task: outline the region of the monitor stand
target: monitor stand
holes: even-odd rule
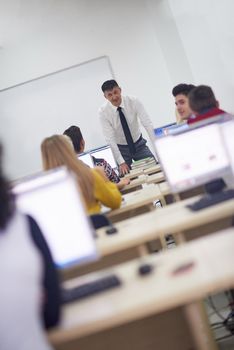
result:
[[[197,211],[203,209],[230,199],[234,198],[234,189],[224,190],[226,186],[226,185],[223,179],[220,178],[218,179],[210,182],[205,185],[205,188],[206,194],[201,198],[197,201],[193,203],[188,205],[187,207],[193,211]]]
[[[205,191],[206,193],[211,195],[218,192],[223,191],[223,190],[226,186],[226,185],[225,181],[221,178],[214,180],[204,185]]]

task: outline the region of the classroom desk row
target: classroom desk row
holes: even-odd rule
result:
[[[125,178],[134,179],[132,178],[139,177],[141,175],[147,175],[154,174],[161,171],[161,167],[160,164],[153,164],[155,165],[150,164],[146,166],[139,167],[130,171],[129,173],[125,175]]]
[[[91,278],[96,278],[111,273],[115,274],[122,280],[122,286],[86,299],[69,304],[63,307],[63,319],[60,327],[49,332],[49,339],[56,350],[71,350],[80,349],[84,350],[119,349],[125,350],[130,349],[142,350],[159,349],[185,350],[189,349],[206,350],[217,350],[217,346],[210,331],[201,300],[210,294],[225,290],[234,286],[234,258],[233,254],[234,240],[234,229],[230,228],[208,237],[199,239],[180,246],[175,249],[148,256],[143,259],[136,259],[107,270],[66,282],[70,285],[75,285]],[[142,262],[150,264],[153,270],[148,275],[140,276],[138,272],[139,266]]]
[[[154,209],[154,201],[159,200],[164,206],[166,203],[164,200],[164,196],[161,192],[159,187],[155,183],[150,185],[146,185],[142,188],[126,194],[122,198],[122,203],[120,208],[106,212],[107,217],[114,223],[115,222],[147,212]]]
[[[147,183],[148,184],[154,183],[155,184],[165,181],[165,177],[163,173],[161,171],[157,173],[152,175],[142,174],[132,180],[131,181],[129,184],[124,187],[121,191],[123,194],[134,191],[134,190],[142,188],[142,185]]]
[[[234,237],[234,228],[220,230],[233,224],[234,208],[234,199],[229,200],[196,212],[192,211],[185,206],[197,200],[200,196],[182,200],[177,196],[179,201],[155,210],[153,203],[157,198],[166,205],[166,196],[172,195],[160,169],[149,175],[135,168],[134,178],[138,170],[138,177],[130,182],[128,190],[135,192],[125,194],[121,208],[108,213],[109,218],[115,222],[116,234],[106,235],[106,228],[97,230],[97,248],[100,255],[99,261],[70,271],[64,278],[65,284],[70,286],[113,273],[121,279],[122,283],[120,287],[83,300],[72,303],[63,307],[63,320],[61,326],[49,333],[49,338],[56,350],[74,350],[80,348],[86,350],[119,349],[126,350],[132,348],[139,350],[163,349],[184,350],[192,349],[201,350],[217,350],[201,300],[209,294],[218,292],[234,286],[234,259],[233,255]],[[172,250],[163,249],[159,254],[149,254],[148,243],[156,242],[159,249],[166,248],[165,235],[173,234],[179,246]],[[138,269],[141,263],[149,263],[154,269],[149,275],[139,276]],[[203,238],[198,237],[219,231],[220,232]],[[81,276],[77,279],[66,280],[72,276]],[[199,238],[186,244],[181,244],[194,238]]]
[[[231,199],[198,211],[193,211],[188,208],[187,205],[192,203],[201,197],[197,196],[183,200],[182,200],[156,210],[122,221],[116,223],[115,226],[120,234],[127,235],[131,234],[136,238],[139,234],[145,237],[152,234],[151,238],[155,238],[163,236],[167,234],[174,234],[178,237],[178,241],[182,241],[187,238],[185,237],[187,231],[210,224],[213,232],[219,230],[219,222],[229,218],[231,221],[234,214],[234,199]],[[196,234],[202,233],[200,229]],[[187,239],[189,238],[188,234]]]
[[[96,270],[122,262],[149,253],[148,248],[148,243],[154,241],[154,246],[159,250],[166,247],[166,243],[165,236],[172,233],[177,244],[179,244],[212,233],[221,229],[229,227],[233,224],[234,210],[234,199],[229,200],[196,212],[190,210],[186,205],[193,202],[199,198],[199,196],[176,202],[165,207],[131,218],[118,222],[114,225],[118,232],[107,236],[105,227],[97,230],[97,238],[96,242],[98,251],[100,255],[100,261],[83,266],[78,266],[68,271],[65,277],[67,278],[72,276],[84,274],[91,271]]]

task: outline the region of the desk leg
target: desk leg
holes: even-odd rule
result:
[[[139,255],[139,257],[141,257],[145,256],[149,254],[147,247],[145,244],[141,244],[143,245],[139,245],[137,248]]]
[[[183,307],[186,318],[191,331],[192,337],[193,335],[195,345],[197,350],[218,350],[218,347],[213,336],[205,310],[202,302],[197,302],[190,304]]]
[[[162,246],[162,249],[165,250],[167,249],[167,245],[165,235],[163,234],[164,235],[160,235],[159,239],[160,237],[160,242]]]
[[[163,207],[167,205],[165,197],[164,197],[162,194],[160,198],[159,198],[161,202]]]
[[[175,202],[180,202],[181,201],[181,197],[179,193],[176,193],[173,195]]]
[[[179,232],[175,234],[174,233],[175,240],[177,245],[179,245],[186,242],[185,237],[183,232]]]

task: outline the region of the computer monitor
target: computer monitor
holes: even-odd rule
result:
[[[78,156],[79,160],[83,161],[83,162],[91,168],[95,167],[94,166],[92,158],[90,154],[91,153],[83,153]]]
[[[38,223],[50,248],[57,267],[62,269],[95,260],[98,256],[93,236],[93,230],[88,219],[77,188],[77,183],[72,174],[64,168],[57,168],[57,169],[37,175],[26,181],[19,182],[11,189],[16,196],[16,205],[19,210],[32,216]]]
[[[177,125],[176,123],[170,123],[154,129],[154,132],[156,137],[160,137],[164,135],[165,135],[165,133],[166,129]]]
[[[234,119],[231,120],[233,121],[229,121],[220,125],[221,131],[223,137],[223,141],[227,152],[229,157],[232,169],[232,174],[234,177]]]
[[[228,156],[223,144],[219,124],[212,124],[206,126],[191,130],[175,135],[171,135],[156,139],[155,143],[158,156],[171,190],[175,193],[187,190],[197,186],[205,184],[211,181],[224,176],[230,173],[230,164]]]
[[[117,164],[114,157],[111,149],[110,146],[106,145],[106,146],[101,147],[90,151],[91,156],[94,156],[96,158],[101,158],[105,160],[110,164],[113,169],[115,169],[117,168]]]
[[[172,135],[180,133],[185,131],[189,129],[189,125],[187,123],[183,123],[181,124],[177,124],[169,127],[165,129],[164,130],[164,135]]]

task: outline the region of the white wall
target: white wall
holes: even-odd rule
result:
[[[223,108],[234,112],[233,86],[234,78],[233,68],[234,44],[232,15],[234,8],[234,2],[230,0],[103,0],[0,0],[0,89],[43,75],[62,68],[104,55],[109,55],[116,78],[122,87],[124,93],[138,96],[144,104],[156,127],[174,120],[174,105],[171,93],[172,86],[180,82],[187,82],[208,84],[213,86]],[[18,122],[16,116],[16,128]],[[79,124],[79,116],[76,123]]]
[[[121,86],[124,93],[138,96],[144,104],[155,126],[174,120],[174,105],[167,102],[171,99],[169,86],[172,85],[160,46],[154,31],[152,22],[149,18],[149,13],[145,1],[138,0],[134,1],[121,0],[117,1],[103,0],[20,0],[6,2],[2,1],[0,15],[4,19],[8,19],[0,30],[2,29],[0,59],[0,74],[1,78],[0,89],[35,78],[53,71],[79,63],[104,55],[109,56],[116,78]],[[20,150],[18,150],[18,157],[24,157]],[[16,118],[15,128],[21,122]],[[77,124],[79,125],[81,116],[77,116]]]
[[[117,79],[126,94],[137,95],[145,104],[155,124],[159,126],[164,119],[170,120],[171,109],[167,99],[170,95],[168,88],[171,82],[160,46],[152,27],[145,1],[138,0],[134,1],[121,0],[117,1],[103,0],[56,0],[23,0],[18,2],[19,7],[12,8],[9,4],[7,16],[10,12],[13,20],[7,24],[13,26],[12,33],[5,42],[0,43],[3,47],[0,57],[0,73],[1,77],[0,88],[34,78],[58,69],[104,55],[109,56]]]
[[[214,90],[217,98],[224,109],[230,112],[234,113],[234,27],[233,15],[234,11],[234,0],[169,0],[170,7],[188,60],[190,65],[195,84],[206,84],[211,86]]]

